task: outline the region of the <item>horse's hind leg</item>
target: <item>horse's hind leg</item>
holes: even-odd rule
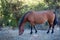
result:
[[[34,25],[35,33],[37,33],[37,30],[35,26]]]
[[[54,26],[56,25],[53,25],[52,28],[52,32],[50,33],[54,33]]]
[[[51,28],[51,25],[49,25],[49,30],[48,28],[47,34],[48,34]]]

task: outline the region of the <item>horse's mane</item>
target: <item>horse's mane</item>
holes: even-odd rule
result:
[[[29,13],[31,13],[31,11],[29,11],[25,13],[19,21],[19,27],[20,27],[24,20],[25,16]]]

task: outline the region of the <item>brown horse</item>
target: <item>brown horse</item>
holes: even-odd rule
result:
[[[31,32],[30,32],[32,35],[32,27],[34,27],[35,29],[35,33],[37,33],[37,29],[36,31],[35,25],[38,24],[42,24],[46,22],[50,23],[49,24],[49,28],[47,32],[48,34],[49,32],[49,31],[51,28],[52,26],[52,32],[51,33],[55,32],[54,31],[54,27],[56,24],[56,16],[54,11],[50,10],[45,10],[47,11],[29,11],[23,16],[19,25],[19,35],[23,34],[24,30],[24,26],[26,22],[29,22],[31,25]]]

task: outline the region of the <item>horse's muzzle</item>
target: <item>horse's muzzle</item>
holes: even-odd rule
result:
[[[19,35],[22,35],[23,33],[24,32],[20,32]]]
[[[24,31],[25,30],[20,30],[19,33],[19,35],[22,35]]]

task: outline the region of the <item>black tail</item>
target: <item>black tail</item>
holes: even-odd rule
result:
[[[54,25],[58,24],[57,23],[57,19],[55,14]]]
[[[56,11],[55,9],[54,15],[55,14],[54,25],[58,24],[57,23],[57,20]]]

